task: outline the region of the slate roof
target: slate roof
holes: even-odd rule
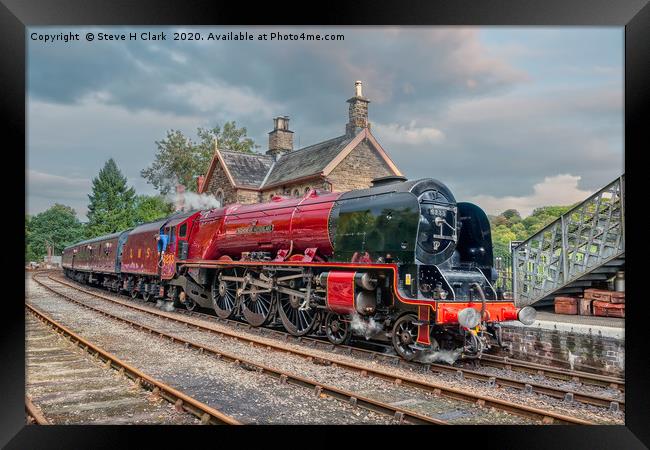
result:
[[[344,135],[329,140],[293,151],[285,154],[274,164],[268,177],[264,183],[264,187],[286,182],[310,175],[316,174],[320,172],[356,137]]]
[[[269,171],[275,159],[269,155],[254,153],[245,153],[221,150],[220,153],[226,165],[236,184],[242,186],[259,187]]]

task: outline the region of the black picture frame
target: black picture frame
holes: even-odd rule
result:
[[[162,447],[200,445],[222,446],[227,439],[229,445],[286,445],[294,448],[318,445],[350,445],[353,438],[366,448],[377,444],[497,448],[557,448],[586,449],[645,448],[650,445],[650,354],[645,330],[649,299],[644,298],[643,272],[644,242],[642,210],[647,209],[640,185],[644,168],[642,139],[646,137],[647,119],[650,101],[650,9],[647,0],[547,0],[542,2],[530,0],[477,0],[393,2],[359,1],[316,3],[270,2],[261,4],[240,2],[148,0],[135,2],[120,0],[0,0],[0,78],[2,82],[1,121],[5,143],[5,207],[1,209],[4,225],[3,239],[10,244],[2,254],[4,286],[10,288],[4,299],[0,339],[2,348],[0,445],[18,449],[57,448]],[[454,427],[440,428],[418,427],[291,427],[224,428],[81,426],[26,426],[24,418],[24,311],[19,280],[24,278],[23,249],[18,247],[24,202],[13,192],[20,183],[25,186],[24,172],[12,168],[22,147],[26,166],[25,109],[26,27],[49,25],[180,25],[220,24],[227,25],[303,24],[326,25],[473,25],[614,26],[625,27],[625,118],[626,238],[628,244],[626,271],[627,308],[626,337],[626,426],[558,427]]]

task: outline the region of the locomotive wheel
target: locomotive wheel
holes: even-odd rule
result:
[[[406,360],[412,360],[416,355],[415,351],[410,346],[416,343],[418,332],[418,326],[413,322],[417,320],[415,316],[410,314],[408,314],[399,318],[394,325],[392,336],[392,342],[397,353]]]
[[[247,294],[243,294],[241,302],[242,306],[242,312],[245,319],[249,324],[255,327],[259,327],[267,324],[272,320],[275,313],[275,307],[276,295],[272,292],[259,292],[261,289],[254,285],[248,285],[245,290],[252,291]]]
[[[278,299],[279,306],[278,311],[282,322],[286,330],[291,334],[295,336],[303,336],[307,334],[312,330],[317,318],[317,312],[315,308],[311,308],[303,310],[298,309],[304,299],[288,294],[280,293]]]
[[[344,321],[342,317],[335,313],[329,312],[325,319],[325,330],[328,340],[335,345],[343,345],[348,343],[351,337],[351,327],[349,321]]]
[[[211,292],[211,296],[213,307],[217,316],[223,319],[228,319],[232,317],[236,311],[237,301],[237,282],[221,280],[219,274],[214,277]],[[227,269],[220,273],[226,276],[237,276],[236,269]]]

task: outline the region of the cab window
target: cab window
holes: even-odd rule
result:
[[[179,229],[179,237],[186,237],[187,228],[187,224],[185,223],[181,225]]]

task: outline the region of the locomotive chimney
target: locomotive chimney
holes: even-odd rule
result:
[[[184,207],[184,198],[185,186],[182,184],[177,184],[176,187],[176,194],[175,211],[182,211]]]
[[[362,81],[355,81],[355,96],[347,100],[349,104],[349,121],[346,125],[346,133],[349,137],[355,134],[361,129],[366,128],[370,128],[370,124],[368,121],[368,105],[370,102],[367,98],[363,97],[362,90]]]
[[[289,130],[289,116],[279,116],[274,119],[274,127],[273,131],[269,132],[269,147],[266,154],[273,156],[277,160],[284,154],[293,150],[293,131]]]

